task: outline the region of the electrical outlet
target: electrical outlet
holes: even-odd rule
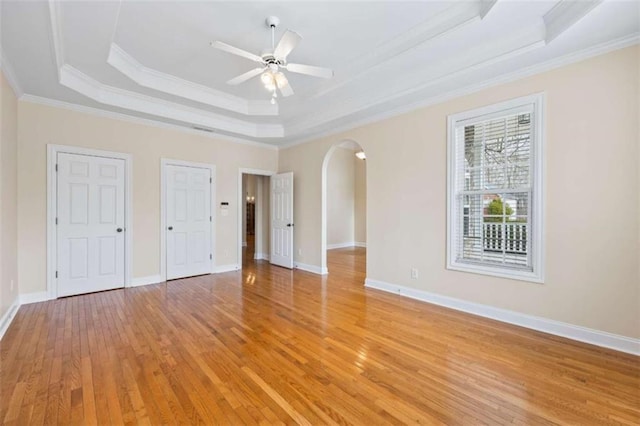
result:
[[[298,256],[302,256],[302,249],[298,249]]]
[[[411,278],[413,279],[417,279],[418,277],[418,269],[414,268],[411,268]]]
[[[226,259],[228,256],[228,250],[225,249],[223,253],[223,255]]]
[[[13,291],[14,287],[14,280],[11,280],[10,283],[10,290]]]

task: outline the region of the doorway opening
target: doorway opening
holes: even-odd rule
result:
[[[322,220],[321,253],[321,266],[323,273],[328,273],[327,264],[327,250],[337,250],[332,254],[359,257],[366,257],[367,226],[366,221],[366,196],[367,192],[366,177],[366,156],[361,146],[353,140],[344,140],[333,145],[325,156],[322,169]]]
[[[240,270],[253,262],[270,259],[270,178],[271,172],[256,170],[241,169],[239,179],[239,201],[238,236],[239,246],[238,257]]]

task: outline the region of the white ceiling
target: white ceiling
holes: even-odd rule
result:
[[[4,0],[1,4],[1,30],[2,68],[27,99],[89,107],[189,128],[200,127],[233,139],[285,146],[503,81],[525,75],[585,57],[636,43],[640,40],[640,1],[501,1],[483,0],[456,2],[405,1],[191,2],[176,1],[154,2],[33,2]],[[239,86],[231,87],[224,82],[255,67],[253,62],[209,47],[209,42],[216,39],[258,54],[270,46],[270,33],[263,20],[270,14],[281,18],[276,38],[287,28],[302,34],[303,40],[288,57],[289,61],[333,68],[335,77],[325,80],[287,73],[296,95],[279,100],[277,108],[269,104],[270,96],[257,78]]]

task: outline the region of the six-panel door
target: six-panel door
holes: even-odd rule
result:
[[[173,165],[166,165],[165,173],[166,181],[166,234],[167,248],[166,253],[167,279],[173,279],[211,273],[211,174],[210,169]]]
[[[57,296],[59,297],[124,287],[125,277],[125,160],[119,159],[64,153],[57,153],[57,172],[57,268],[58,277]]]

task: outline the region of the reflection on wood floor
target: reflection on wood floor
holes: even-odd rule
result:
[[[186,279],[131,289],[111,291],[22,306],[1,343],[0,419],[8,424],[77,423],[93,424],[160,423],[251,424],[259,423],[340,424],[426,423],[431,424],[551,424],[631,424],[639,422],[640,358],[559,338],[364,288],[365,248],[330,250],[328,277],[270,266],[267,262],[246,262],[243,271]]]

